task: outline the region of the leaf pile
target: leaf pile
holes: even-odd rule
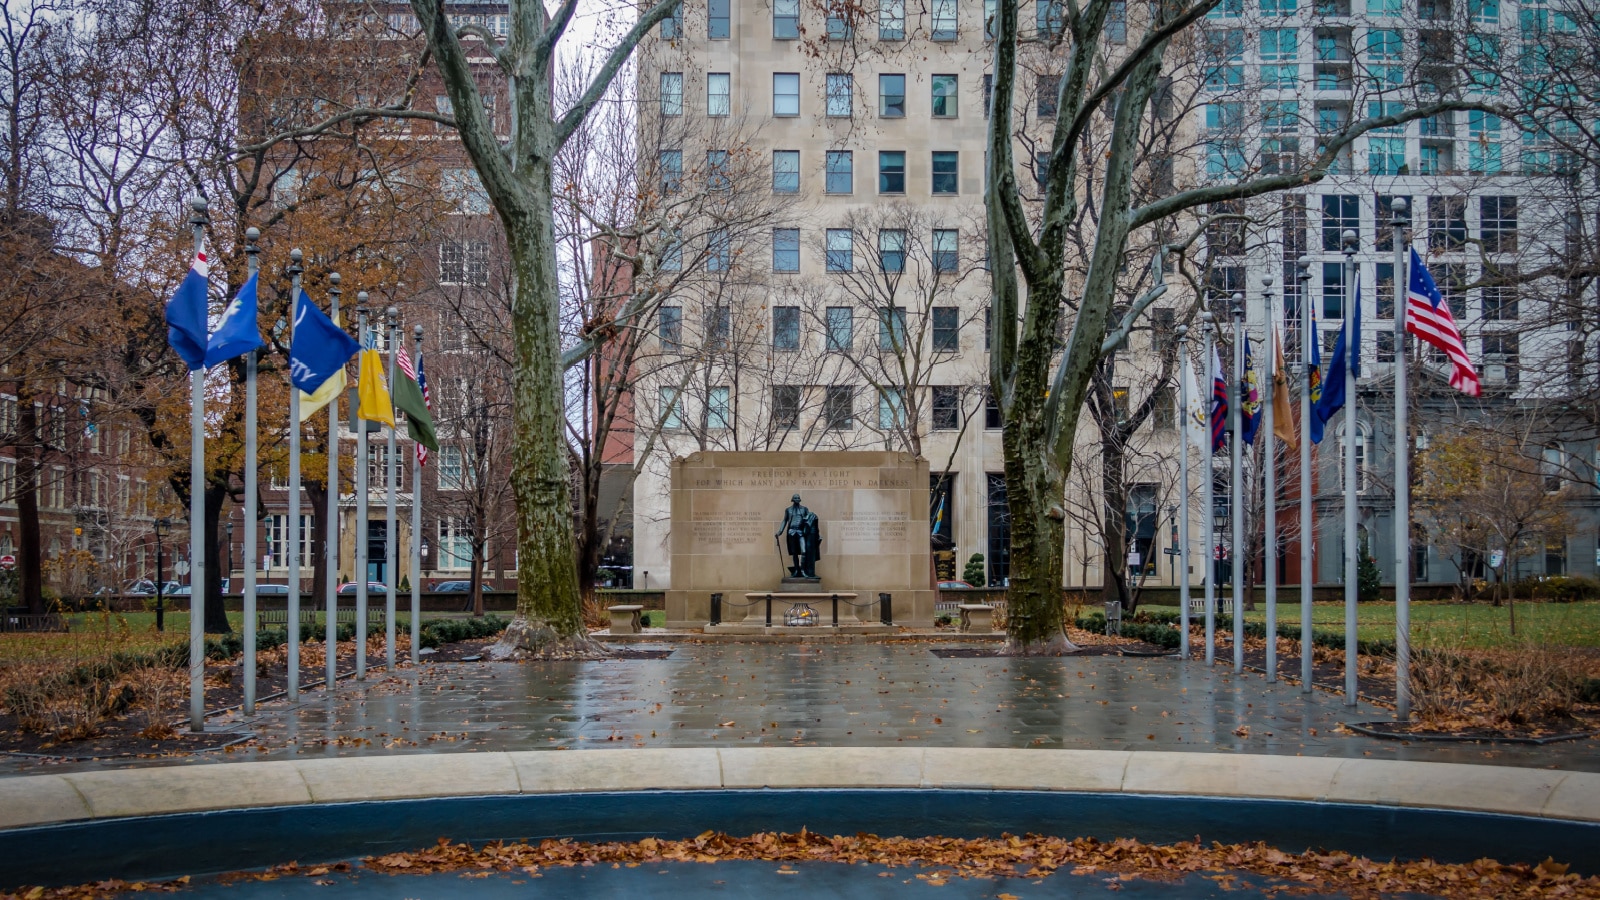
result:
[[[696,863],[742,860],[917,866],[935,870],[929,879],[1014,877],[1041,878],[1063,869],[1078,876],[1100,873],[1165,881],[1202,872],[1228,887],[1242,871],[1290,883],[1281,890],[1294,894],[1342,893],[1355,900],[1409,892],[1452,898],[1600,898],[1600,878],[1582,878],[1551,859],[1537,865],[1507,865],[1486,858],[1462,865],[1428,860],[1382,862],[1341,852],[1288,853],[1261,842],[1241,844],[1204,843],[1151,844],[1125,838],[1107,842],[1088,837],[1072,839],[1035,835],[971,839],[936,837],[823,836],[803,830],[795,834],[763,832],[741,838],[709,831],[691,839],[592,843],[552,838],[535,844],[494,842],[479,848],[441,838],[433,848],[365,858],[366,869],[390,875],[459,872],[480,877],[494,871],[535,875],[546,867]],[[24,888],[0,896],[0,900],[88,900],[132,892],[178,890],[188,879],[159,883],[109,881],[67,888]],[[222,879],[270,881],[293,876],[319,878],[348,868],[347,864],[308,866],[289,863],[263,871],[236,873]]]

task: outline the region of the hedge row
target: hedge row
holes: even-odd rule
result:
[[[1121,634],[1167,648],[1180,647],[1180,635],[1177,627],[1181,621],[1181,613],[1176,610],[1141,610],[1122,621]],[[1363,639],[1358,641],[1358,652],[1362,654],[1393,657],[1396,651],[1393,639]],[[1338,650],[1345,649],[1344,632],[1320,631],[1313,629],[1312,641],[1315,646]],[[1081,629],[1095,633],[1105,633],[1106,621],[1103,612],[1094,611],[1078,617],[1075,624]],[[1297,641],[1301,639],[1301,628],[1298,624],[1280,623],[1277,628],[1278,636]],[[1266,639],[1267,633],[1264,623],[1246,621],[1244,631],[1247,636]],[[1232,631],[1232,614],[1218,612],[1214,618],[1218,631]],[[1203,616],[1191,616],[1191,624],[1203,623]]]
[[[508,625],[510,620],[489,614],[481,618],[459,619],[436,619],[425,621],[420,630],[420,648],[431,648],[458,641],[486,637],[501,633]],[[243,651],[243,635],[229,634],[224,636],[206,639],[206,655],[209,660],[227,661]],[[160,656],[163,664],[169,664],[174,668],[182,668],[188,665],[188,644],[171,645],[153,653],[134,654],[140,656]],[[256,636],[256,650],[269,650],[284,646],[288,640],[287,628],[258,629]],[[354,623],[339,623],[336,632],[336,639],[341,642],[355,639]],[[320,641],[325,633],[320,629],[301,629],[300,642]],[[410,634],[409,619],[396,618],[396,629],[398,634]],[[125,666],[131,669],[139,664],[159,664],[152,661]]]

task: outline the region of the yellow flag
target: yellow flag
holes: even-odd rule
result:
[[[1283,352],[1282,341],[1275,324],[1273,330],[1274,357],[1272,370],[1273,390],[1274,434],[1291,449],[1297,447],[1297,437],[1289,400],[1289,386]]]
[[[359,398],[358,415],[360,419],[382,423],[394,427],[393,405],[391,397],[384,382],[382,357],[377,350],[368,348],[361,351],[359,358],[358,391]]]
[[[313,394],[300,393],[300,423],[304,424],[338,397],[347,387],[346,370],[342,367],[326,380]],[[335,325],[341,325],[341,317],[337,314],[332,318]]]

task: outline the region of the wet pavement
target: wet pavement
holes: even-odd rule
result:
[[[13,758],[0,761],[0,774],[199,762],[445,752],[595,749],[626,747],[890,746],[1045,748],[1230,752],[1478,763],[1600,771],[1600,753],[1594,740],[1545,745],[1404,743],[1341,732],[1340,723],[1388,719],[1389,711],[1366,704],[1346,708],[1337,694],[1301,692],[1297,684],[1267,684],[1262,676],[1168,658],[1072,657],[1045,659],[935,658],[928,644],[674,644],[666,659],[506,663],[437,663],[365,683],[343,682],[332,699],[319,690],[307,692],[299,704],[265,703],[253,719],[231,714],[212,720],[213,727],[248,732],[254,739],[228,750],[173,758],[51,763]]]

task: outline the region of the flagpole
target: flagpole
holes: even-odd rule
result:
[[[356,587],[356,620],[355,624],[356,658],[356,678],[363,681],[366,676],[366,644],[368,589],[368,501],[369,497],[368,440],[365,420],[360,417],[358,403],[350,410],[357,437],[356,492],[355,570],[353,577]],[[364,352],[368,333],[368,292],[362,291],[357,294],[358,340]]]
[[[1206,573],[1204,578],[1205,616],[1205,663],[1212,666],[1215,661],[1215,575],[1216,571],[1214,474],[1212,433],[1212,403],[1208,401],[1202,405],[1206,412],[1206,431],[1202,441],[1204,448],[1202,459],[1204,485],[1203,500],[1203,529]],[[1207,373],[1206,386],[1212,390],[1218,374],[1215,370],[1215,334],[1214,315],[1209,310],[1200,312],[1204,337],[1204,350]]]
[[[1264,291],[1267,371],[1262,396],[1263,473],[1264,497],[1264,547],[1263,558],[1266,612],[1265,664],[1267,683],[1277,682],[1277,572],[1276,461],[1274,401],[1279,355],[1276,326],[1274,296],[1271,290],[1276,280],[1268,273],[1262,280]]]
[[[1394,285],[1395,369],[1395,437],[1396,455],[1394,536],[1395,550],[1396,652],[1396,718],[1402,722],[1409,721],[1411,700],[1410,677],[1410,613],[1411,551],[1409,454],[1411,449],[1408,418],[1408,358],[1405,340],[1405,324],[1409,284],[1408,257],[1405,249],[1408,203],[1404,198],[1396,197],[1391,200]]]
[[[397,424],[400,418],[390,425],[387,440],[385,473],[386,481],[386,530],[385,553],[386,584],[385,611],[386,673],[392,675],[396,666],[396,628],[395,619],[398,585],[398,543],[396,495],[397,491]],[[396,332],[398,309],[392,305],[386,308],[385,319],[388,354],[388,371],[387,378],[393,415],[392,401],[394,390],[397,354]]]
[[[1358,234],[1353,230],[1345,230],[1342,235],[1345,258],[1345,296],[1350,299],[1350,308],[1344,311],[1345,330],[1344,401],[1345,423],[1342,447],[1344,480],[1344,539],[1345,665],[1344,704],[1356,705],[1358,697],[1358,651],[1357,630],[1358,578],[1358,511],[1356,502],[1357,472],[1354,449],[1358,434],[1356,407],[1356,380],[1354,368],[1355,355],[1360,337],[1355,331],[1359,272],[1355,258],[1358,247]]]
[[[1187,449],[1190,431],[1190,416],[1187,386],[1190,368],[1188,327],[1180,325],[1176,330],[1179,352],[1184,368],[1178,379],[1180,383],[1180,420],[1183,425],[1179,433],[1180,455],[1180,493],[1182,500],[1180,508],[1180,563],[1183,573],[1179,581],[1180,603],[1180,654],[1182,660],[1188,661],[1190,654],[1190,547],[1190,524],[1189,517],[1191,501],[1188,453]]]
[[[1230,510],[1232,538],[1229,556],[1232,605],[1233,671],[1237,674],[1243,672],[1244,612],[1242,565],[1244,540],[1244,503],[1242,454],[1243,440],[1243,382],[1245,361],[1244,342],[1244,296],[1238,292],[1231,296],[1231,310],[1233,322],[1233,377],[1227,379],[1230,409],[1231,447]]]
[[[286,694],[289,702],[297,702],[299,692],[299,657],[300,625],[299,618],[301,594],[300,571],[300,500],[301,478],[300,456],[301,438],[299,391],[291,382],[289,392],[289,487],[286,531],[287,599],[287,679]],[[289,271],[291,278],[290,328],[289,333],[292,347],[295,317],[302,289],[303,253],[298,249],[291,249]]]
[[[332,698],[336,687],[337,675],[337,621],[338,593],[337,552],[340,527],[339,512],[340,474],[339,470],[340,426],[338,414],[339,399],[336,394],[328,405],[327,459],[328,463],[325,539],[326,568],[325,573],[325,695]],[[337,323],[339,316],[339,307],[341,275],[336,272],[330,274],[330,317]]]
[[[1300,444],[1300,622],[1301,690],[1308,693],[1314,690],[1313,645],[1314,556],[1313,485],[1312,452],[1310,436],[1312,376],[1310,364],[1312,341],[1321,341],[1316,331],[1312,311],[1310,263],[1302,256],[1297,268],[1301,322],[1301,403],[1299,440]]]
[[[258,389],[257,385],[258,351],[253,350],[245,355],[245,386],[246,390],[245,443],[243,541],[244,545],[242,598],[243,602],[243,711],[246,716],[254,715],[257,692],[256,659],[257,606],[256,589],[257,583],[255,563],[257,546],[256,530],[258,503]],[[248,278],[259,272],[259,229],[251,227],[245,231]]]
[[[422,465],[419,451],[412,454],[413,480],[411,518],[411,585],[410,656],[413,667],[419,664],[421,618],[421,541]],[[423,325],[414,325],[414,364],[417,368],[420,382],[423,335]]]
[[[190,498],[190,611],[189,683],[190,695],[190,731],[203,733],[205,716],[204,676],[205,656],[204,618],[205,590],[205,434],[204,429],[205,369],[203,364],[191,372],[191,463],[189,490]],[[203,252],[208,203],[204,197],[196,196],[190,202],[193,213],[190,219],[196,258]]]

